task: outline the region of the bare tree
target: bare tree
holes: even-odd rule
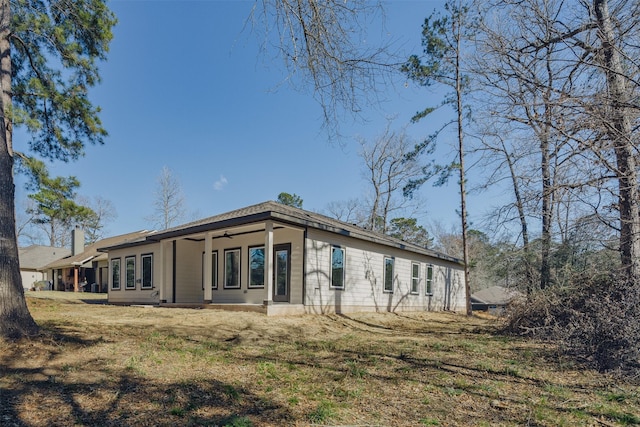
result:
[[[40,230],[39,231],[35,222],[35,214],[33,213],[35,209],[35,203],[32,199],[28,198],[21,203],[23,209],[16,209],[16,232],[18,241],[20,245],[29,244],[41,244],[43,240],[43,236]]]
[[[279,52],[289,72],[287,81],[295,85],[299,82],[311,87],[315,97],[323,109],[325,125],[331,134],[335,135],[344,111],[357,115],[362,111],[364,105],[377,105],[380,85],[388,83],[398,64],[392,49],[393,40],[384,41],[384,11],[380,1],[354,0],[347,2],[339,0],[256,0],[251,18],[255,29],[265,29],[265,45],[272,45]],[[379,23],[380,35],[367,37],[373,23]],[[373,44],[367,43],[368,38],[381,41]]]
[[[358,225],[365,226],[368,215],[363,209],[363,202],[355,198],[342,201],[334,201],[327,204],[324,210],[324,214],[338,220]]]
[[[527,210],[524,190],[529,177],[524,175],[525,167],[521,163],[529,156],[527,147],[523,148],[524,154],[518,145],[507,143],[504,129],[496,126],[496,122],[492,122],[490,126],[481,130],[481,145],[478,149],[482,154],[482,159],[480,165],[485,171],[485,182],[479,186],[484,189],[499,185],[505,180],[513,192],[513,202],[496,207],[489,213],[490,227],[497,229],[504,226],[514,220],[518,220],[520,231],[518,240],[521,239],[523,248],[527,249],[529,245],[529,211]]]
[[[617,179],[619,192],[618,201],[620,217],[620,248],[622,265],[632,283],[637,283],[640,278],[640,210],[638,203],[640,193],[637,172],[636,156],[637,150],[637,137],[634,133],[639,113],[636,101],[640,89],[640,85],[635,78],[638,73],[637,55],[638,51],[637,39],[632,34],[638,35],[637,29],[640,12],[637,2],[632,2],[625,11],[626,2],[620,2],[617,6],[616,27],[610,13],[608,0],[593,0],[593,13],[597,27],[596,33],[599,43],[598,65],[606,77],[606,96],[603,100],[606,107],[603,116],[603,130],[615,154],[616,162],[614,171]],[[626,72],[635,69],[635,74]]]
[[[554,40],[564,25],[559,20],[568,13],[562,1],[527,0],[523,2],[502,2],[489,9],[490,13],[485,14],[479,46],[479,62],[476,67],[484,85],[486,108],[493,122],[503,123],[511,137],[523,141],[527,134],[535,143],[529,143],[530,164],[537,168],[537,173],[528,174],[528,182],[539,186],[537,191],[528,190],[530,206],[536,211],[535,217],[540,218],[540,289],[550,285],[551,275],[550,259],[553,235],[553,223],[558,205],[562,203],[562,197],[571,197],[571,191],[578,190],[587,183],[585,176],[576,172],[584,170],[581,146],[571,142],[584,130],[585,115],[574,109],[573,95],[581,82],[581,62],[569,59],[566,45],[560,40]],[[502,135],[493,146],[494,153],[506,155],[510,152]],[[498,25],[496,19],[511,19],[511,26]],[[524,206],[521,199],[516,202],[520,208]],[[514,193],[519,190],[514,180]],[[540,40],[549,41],[538,46]],[[524,215],[520,212],[521,223]]]
[[[186,212],[185,200],[179,180],[173,174],[170,168],[164,165],[157,179],[157,186],[154,192],[154,198],[153,203],[154,211],[146,220],[150,221],[156,227],[163,230],[169,228],[174,225],[179,221],[184,219]]]
[[[83,221],[80,225],[85,231],[85,239],[87,244],[95,243],[97,241],[105,237],[105,228],[107,224],[114,221],[117,217],[117,212],[112,202],[100,196],[96,196],[91,199],[83,197],[79,198],[80,203],[88,207],[93,211],[93,215],[91,215]]]
[[[421,170],[416,160],[407,158],[407,156],[413,149],[416,143],[406,134],[405,130],[392,131],[389,124],[381,135],[370,141],[360,138],[359,140],[360,148],[359,155],[364,162],[364,175],[371,192],[369,201],[367,226],[369,229],[386,233],[388,228],[392,213],[407,207],[408,199],[403,196],[403,189],[409,181],[420,174]]]
[[[583,1],[568,5],[562,1],[525,0],[521,1],[502,1],[491,7],[485,17],[483,48],[486,81],[495,115],[529,127],[538,142],[541,190],[542,246],[541,287],[549,282],[549,258],[554,210],[557,206],[568,206],[565,197],[592,206],[604,207],[600,200],[611,199],[609,205],[618,211],[617,227],[620,237],[621,261],[628,276],[636,280],[640,269],[640,221],[637,203],[638,187],[635,156],[639,110],[634,104],[640,88],[637,77],[640,69],[635,59],[640,52],[635,41],[640,34],[638,22],[640,11],[637,2],[622,0],[613,2],[605,0]],[[501,27],[495,23],[508,18],[513,25]],[[500,97],[505,102],[494,102]]]

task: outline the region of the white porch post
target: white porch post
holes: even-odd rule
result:
[[[166,268],[165,255],[166,254],[164,249],[165,245],[164,241],[159,241],[159,252],[158,256],[160,267],[157,271],[159,273],[155,284],[158,288],[159,302],[161,303],[166,300],[165,291],[165,280],[164,282]]]
[[[265,224],[265,246],[264,275],[265,291],[266,293],[264,301],[264,305],[269,305],[273,304],[273,222],[269,219]]]
[[[208,303],[212,302],[212,257],[213,241],[211,233],[206,233],[205,237],[204,262],[203,274],[204,274],[203,280],[204,288],[204,302]]]

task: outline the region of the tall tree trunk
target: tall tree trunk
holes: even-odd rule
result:
[[[533,274],[530,255],[528,227],[527,219],[525,213],[524,202],[520,190],[515,169],[514,163],[502,139],[501,141],[502,150],[504,153],[509,170],[514,193],[516,208],[517,209],[520,222],[523,244],[523,255],[525,266],[525,277],[527,294],[530,295],[533,290]]]
[[[542,213],[541,248],[540,285],[540,289],[544,289],[550,284],[551,278],[550,264],[551,244],[551,232],[554,204],[554,194],[556,190],[553,186],[551,175],[551,124],[554,121],[552,100],[554,83],[554,72],[551,67],[552,61],[551,48],[547,46],[546,50],[545,65],[547,76],[547,84],[543,95],[544,99],[544,121],[541,125],[540,145],[541,155],[542,195]],[[547,33],[546,38],[551,37]]]
[[[552,190],[551,186],[550,169],[549,146],[548,135],[544,135],[540,140],[541,158],[542,186],[542,221],[541,244],[540,289],[544,289],[550,284],[550,265],[549,260],[550,254],[551,238],[552,205],[551,198]]]
[[[457,133],[459,145],[458,149],[459,153],[460,204],[462,234],[464,273],[464,280],[466,303],[466,315],[472,315],[469,258],[468,227],[466,201],[466,181],[464,159],[464,136],[463,127],[464,123],[462,98],[463,94],[460,57],[461,51],[462,23],[452,20],[454,27],[453,31],[456,39],[455,62],[455,83],[456,99],[457,121]]]
[[[51,247],[55,247],[57,242],[56,241],[56,236],[54,222],[54,218],[50,218],[50,245]]]
[[[639,197],[638,181],[632,136],[631,111],[629,107],[633,102],[621,61],[620,55],[615,44],[615,36],[609,12],[607,0],[594,0],[593,4],[599,29],[598,36],[601,42],[603,57],[603,64],[608,87],[608,98],[607,103],[609,115],[607,133],[613,145],[616,157],[618,186],[619,190],[618,198],[620,222],[620,249],[622,265],[627,278],[637,283],[640,278],[640,213],[638,205]]]
[[[38,327],[28,311],[21,279],[19,264],[16,230],[14,196],[15,198],[15,186],[13,176],[13,155],[11,145],[11,137],[10,122],[7,118],[6,111],[9,105],[11,93],[11,66],[9,32],[10,18],[10,0],[0,0],[0,82],[2,93],[0,100],[0,336],[6,338],[17,338],[27,335],[35,335],[38,331]]]

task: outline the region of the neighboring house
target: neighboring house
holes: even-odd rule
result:
[[[143,236],[148,235],[149,231],[139,231],[103,239],[85,247],[84,242],[84,232],[77,227],[72,233],[72,250],[69,256],[50,263],[42,268],[53,280],[53,289],[63,291],[76,291],[107,292],[108,268],[107,254],[97,251],[101,247],[115,245],[138,239]]]
[[[486,311],[495,315],[503,314],[507,307],[513,300],[522,296],[522,294],[518,291],[500,286],[493,286],[471,294],[472,311]]]
[[[20,269],[23,287],[26,290],[32,289],[37,282],[50,280],[53,278],[41,270],[43,267],[52,262],[61,258],[69,256],[71,252],[68,248],[64,248],[36,245],[32,245],[24,248],[19,248],[19,259]]]
[[[461,310],[466,306],[463,279],[463,264],[455,258],[318,214],[274,202],[266,202],[151,234],[137,240],[110,246],[104,245],[101,250],[109,252],[109,302],[127,304],[196,305],[219,308],[254,309],[270,314],[382,311]]]

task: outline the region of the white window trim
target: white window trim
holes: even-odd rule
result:
[[[421,279],[421,263],[417,262],[412,262],[411,265],[411,278],[410,287],[411,285],[410,293],[413,295],[419,295],[420,291],[419,291]],[[418,267],[417,273],[417,277],[415,276],[414,275],[414,266]],[[414,291],[414,280],[415,280],[417,279],[417,284]]]
[[[393,257],[388,256],[384,256],[383,267],[383,293],[387,293],[390,294],[394,292],[395,270],[395,258]],[[386,286],[386,274],[387,260],[391,260],[391,289],[387,289]]]
[[[428,264],[426,265],[425,276],[425,295],[430,296],[434,295],[433,294],[433,289],[434,265],[432,264]],[[429,270],[431,270],[431,278],[429,278]]]

